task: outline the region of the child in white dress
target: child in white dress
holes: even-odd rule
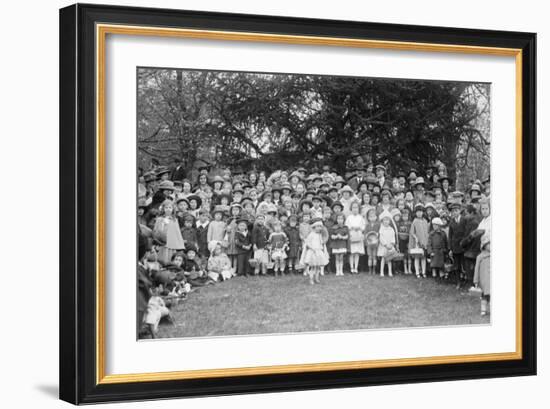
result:
[[[323,230],[323,225],[322,221],[317,221],[312,224],[312,230],[307,237],[304,243],[304,261],[309,266],[308,273],[310,280],[310,284],[320,283],[319,276],[320,276],[321,268],[327,265],[329,261],[328,255],[322,234]]]

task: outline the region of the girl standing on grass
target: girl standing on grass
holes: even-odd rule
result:
[[[370,274],[374,274],[376,270],[377,262],[377,251],[379,243],[379,235],[380,223],[378,222],[378,218],[376,214],[376,209],[372,207],[367,213],[367,222],[365,226],[365,245],[367,253],[368,259],[368,268]]]
[[[226,230],[226,234],[224,240],[227,245],[227,250],[226,252],[230,259],[232,264],[233,269],[237,267],[237,256],[238,252],[236,247],[235,234],[237,230],[237,222],[240,218],[242,210],[241,206],[235,203],[230,206],[230,216],[228,220]]]
[[[392,270],[392,264],[393,264],[391,260],[386,260],[386,256],[388,256],[391,252],[395,250],[396,239],[395,236],[395,231],[391,224],[392,220],[391,213],[387,211],[385,211],[380,214],[380,218],[381,222],[379,233],[379,244],[377,254],[381,258],[380,269],[380,276],[384,278],[384,268],[386,261],[388,265],[388,273],[389,277],[393,277]]]
[[[213,216],[214,220],[210,222],[208,226],[207,237],[207,243],[210,243],[212,241],[221,242],[225,236],[226,230],[226,224],[223,220],[224,211],[223,207],[219,206],[214,207]]]
[[[308,272],[310,284],[320,283],[319,275],[320,277],[321,267],[328,265],[328,256],[322,235],[323,225],[322,221],[319,220],[312,224],[312,230],[307,237],[304,243],[304,260],[307,266],[309,267]]]
[[[490,255],[490,235],[484,235],[481,240],[481,251],[476,260],[474,276],[474,286],[481,288],[481,315],[484,316],[490,313]]]
[[[304,276],[308,274],[308,267],[305,261],[305,242],[312,229],[310,222],[311,218],[309,212],[304,212],[302,215],[302,219],[299,228],[299,237],[300,235],[302,253],[300,257],[300,264],[304,266],[304,273],[303,271]]]
[[[423,253],[417,257],[416,256],[414,261],[416,276],[419,277],[421,272],[422,277],[426,278],[426,261],[425,252],[428,242],[428,231],[429,227],[427,221],[424,217],[424,206],[419,202],[415,207],[415,219],[412,221],[409,240],[409,251],[414,248],[420,247],[423,251]],[[420,267],[423,269],[420,271]]]
[[[158,254],[158,260],[163,265],[169,264],[174,253],[185,248],[185,244],[181,234],[177,218],[174,214],[174,205],[172,201],[167,199],[160,205],[160,214],[157,218],[153,230],[153,236],[155,240],[161,244]]]
[[[360,205],[358,201],[353,201],[350,206],[350,213],[347,217],[345,223],[349,230],[349,250],[350,256],[349,258],[350,270],[352,274],[358,274],[358,269],[359,259],[361,255],[365,254],[364,239],[365,222],[364,218],[360,214]]]
[[[330,231],[331,247],[332,253],[335,257],[336,276],[343,276],[344,256],[347,252],[349,233],[348,227],[344,224],[346,219],[344,213],[337,213],[335,216],[336,224],[332,227]]]
[[[279,272],[283,276],[286,265],[286,257],[287,259],[286,250],[288,247],[288,238],[282,230],[281,222],[277,221],[272,225],[274,230],[270,235],[268,239],[268,244],[272,251],[272,259],[274,263],[274,276],[277,276]]]

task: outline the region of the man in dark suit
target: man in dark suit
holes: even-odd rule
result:
[[[467,233],[466,218],[461,213],[461,204],[457,203],[453,203],[450,205],[451,213],[451,219],[449,225],[449,239],[450,251],[454,260],[454,267],[456,275],[456,284],[457,288],[460,288],[460,277],[463,272],[464,260],[464,249],[461,244],[461,242],[465,237]]]
[[[171,176],[171,180],[174,181],[180,181],[186,178],[186,168],[185,163],[182,161],[184,160],[174,159],[174,165],[172,169]]]
[[[349,180],[348,185],[355,191],[357,191],[358,187],[363,180],[365,180],[365,178],[366,168],[358,168],[356,171],[356,176],[353,177]]]

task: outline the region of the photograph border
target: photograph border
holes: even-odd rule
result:
[[[73,5],[60,11],[60,265],[60,398],[75,403],[290,390],[534,374],[535,370],[536,314],[536,274],[535,83],[535,34],[291,18],[124,7]],[[515,56],[516,70],[516,352],[506,353],[290,365],[114,375],[105,375],[105,42],[107,36],[115,34],[316,45]]]

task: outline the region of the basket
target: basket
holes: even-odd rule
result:
[[[425,254],[424,249],[418,246],[418,242],[417,238],[413,233],[412,237],[414,240],[415,245],[413,248],[409,249],[409,253],[410,257],[415,258],[419,258],[424,257]]]
[[[378,245],[379,240],[378,239],[378,233],[376,232],[369,232],[368,234],[367,232],[366,239],[367,245],[374,246],[374,245]]]
[[[395,247],[392,247],[392,249],[388,250],[384,258],[387,261],[396,261],[396,260],[400,255],[402,260],[403,255],[396,250]]]

